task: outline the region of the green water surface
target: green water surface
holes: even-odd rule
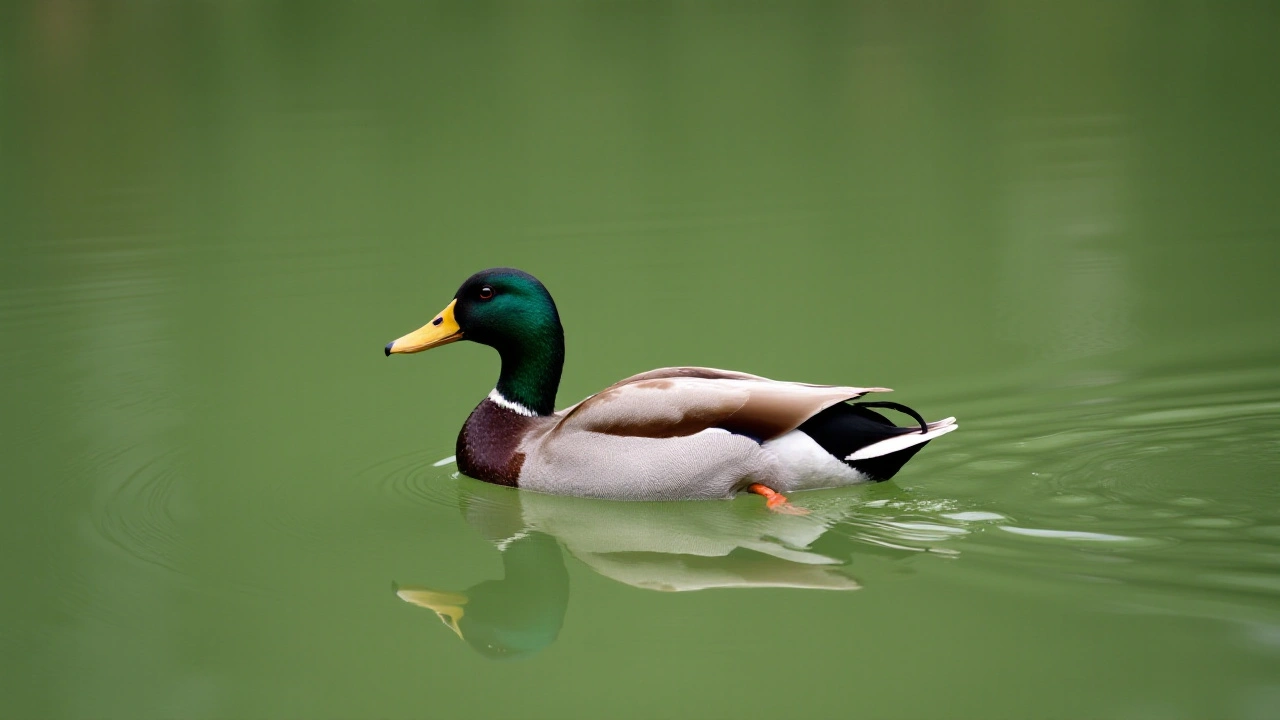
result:
[[[0,8],[0,538],[0,716],[16,718],[1280,718],[1280,289],[1280,15],[1274,3],[190,3],[44,1]],[[758,497],[703,503],[623,504],[523,494],[458,477],[450,462],[458,427],[497,379],[497,355],[469,342],[388,361],[382,345],[432,318],[469,273],[498,264],[528,269],[551,288],[568,332],[562,407],[630,374],[665,365],[706,365],[807,382],[886,386],[930,419],[957,415],[961,429],[929,445],[890,483],[796,495],[808,517],[769,515]],[[426,588],[468,595],[459,637],[428,608],[403,600]]]

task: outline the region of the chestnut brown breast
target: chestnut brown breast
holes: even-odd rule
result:
[[[470,415],[458,436],[456,450],[458,469],[468,476],[495,484],[517,487],[520,471],[525,459],[524,454],[517,452],[521,440],[538,419],[525,416],[504,408],[486,399]]]

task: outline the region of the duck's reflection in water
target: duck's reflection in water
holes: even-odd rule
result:
[[[767,512],[759,502],[709,501],[650,503],[614,502],[528,493],[463,479],[460,489],[462,510],[469,524],[490,540],[502,554],[504,578],[482,582],[462,592],[405,587],[396,590],[400,599],[429,609],[475,650],[493,659],[529,656],[553,642],[563,624],[569,593],[569,580],[560,546],[601,575],[638,588],[662,591],[691,591],[715,588],[793,588],[823,590],[855,590],[859,583],[843,572],[842,560],[808,549],[849,512],[857,500],[825,503],[803,516]]]
[[[396,593],[402,600],[434,610],[442,621],[477,652],[494,659],[523,657],[534,654],[554,641],[562,627],[569,594],[569,581],[561,551],[555,539],[543,533],[531,532],[506,545],[502,551],[503,579],[484,581],[462,592],[455,592],[417,588],[399,588]]]

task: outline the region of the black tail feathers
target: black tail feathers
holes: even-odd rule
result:
[[[917,444],[882,456],[852,461],[844,459],[864,447],[889,438],[915,432],[926,433],[926,424],[922,416],[909,407],[894,402],[868,402],[864,403],[840,403],[818,413],[797,428],[807,434],[825,450],[851,467],[878,482],[892,478],[927,442]],[[893,409],[911,417],[919,423],[918,427],[899,427],[870,407]]]

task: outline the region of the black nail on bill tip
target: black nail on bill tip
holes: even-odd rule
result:
[[[384,353],[385,351],[385,356],[389,356],[392,351],[392,346],[394,345],[394,341],[389,343],[385,346]]]

